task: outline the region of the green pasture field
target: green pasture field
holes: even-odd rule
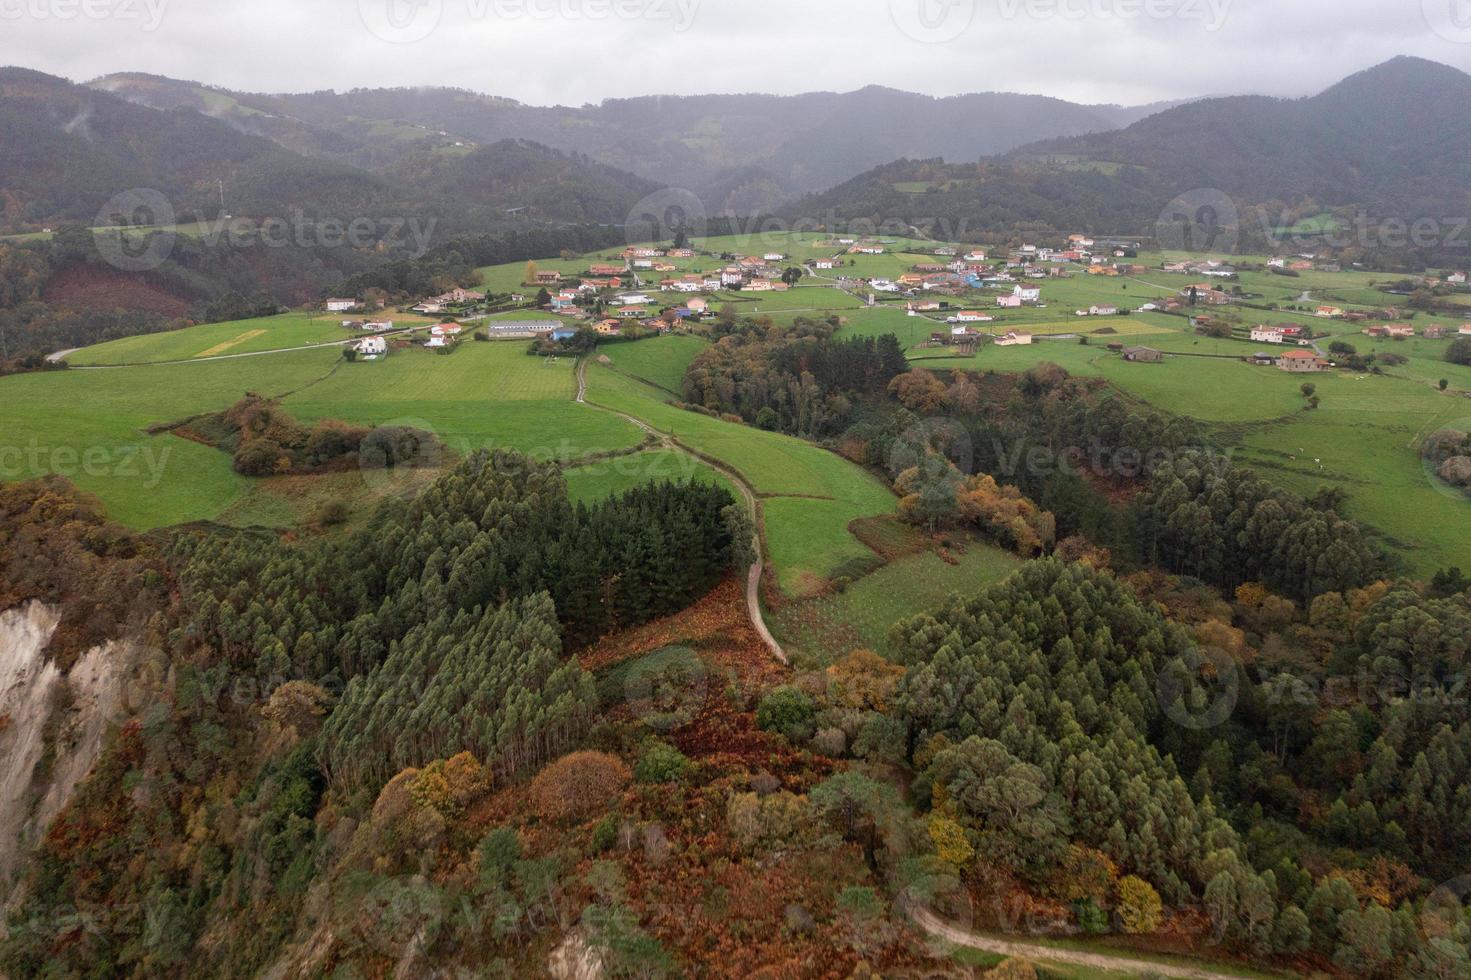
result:
[[[277,316],[199,325],[171,331],[129,337],[93,346],[68,356],[68,362],[80,366],[138,364],[270,351],[347,340],[356,335],[341,326],[343,320],[351,317],[340,314],[289,313]],[[422,316],[399,314],[382,315],[406,326],[430,322]]]
[[[694,450],[717,460],[741,474],[760,496],[768,547],[780,586],[791,594],[815,590],[844,562],[875,557],[852,533],[847,528],[855,519],[893,512],[896,498],[879,480],[838,456],[800,440],[678,409],[665,401],[657,389],[594,362],[588,369],[590,402],[639,418]]]
[[[53,472],[68,477],[83,490],[96,496],[114,520],[142,529],[213,518],[252,489],[252,481],[234,473],[227,453],[170,435],[147,435],[150,427],[225,408],[250,391],[275,394],[307,386],[331,371],[340,354],[331,348],[282,354],[194,363],[25,374],[0,379],[0,480],[22,480]]]
[[[1327,373],[1311,377],[1321,399],[1319,410],[1297,413],[1281,422],[1246,427],[1239,435],[1239,458],[1288,488],[1307,494],[1324,485],[1338,485],[1347,492],[1346,514],[1382,530],[1391,546],[1404,556],[1412,572],[1425,575],[1450,565],[1465,565],[1471,550],[1471,521],[1466,520],[1471,501],[1427,472],[1417,453],[1423,437],[1441,428],[1471,429],[1471,405],[1463,397],[1440,393],[1430,386],[1392,377]]]
[[[624,373],[649,382],[677,395],[681,390],[684,375],[690,363],[708,345],[707,341],[692,335],[670,334],[634,342],[602,345],[598,350],[599,355],[608,357],[613,366]]]
[[[938,607],[953,593],[973,595],[986,585],[1002,579],[1023,564],[1016,556],[980,541],[968,541],[949,563],[931,549],[898,559],[857,580],[843,590],[786,605],[774,616],[773,629],[785,648],[803,663],[824,665],[854,649],[866,648],[887,656],[892,653],[888,635],[896,622],[917,612]]]
[[[692,482],[713,483],[726,489],[738,504],[742,499],[740,492],[726,476],[687,454],[673,450],[660,448],[596,461],[565,469],[570,498],[575,502],[592,504],[648,483],[670,482],[682,486]]]
[[[433,432],[454,453],[463,454],[481,449],[509,448],[543,459],[571,461],[587,454],[633,448],[643,440],[638,427],[605,413],[590,412],[575,405],[575,360],[563,357],[554,361],[528,355],[526,342],[488,343],[465,341],[449,355],[416,348],[398,352],[381,361],[345,364],[333,377],[285,400],[285,408],[304,422],[331,418],[364,425],[409,425]]]

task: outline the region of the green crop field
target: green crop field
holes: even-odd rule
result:
[[[606,414],[581,410],[573,403],[576,387],[574,360],[565,357],[554,361],[528,355],[525,342],[464,343],[453,353],[444,355],[421,349],[404,350],[381,361],[347,364],[330,379],[287,399],[284,406],[303,421],[332,418],[365,425],[410,425],[433,432],[455,454],[504,447],[542,458],[569,461],[590,453],[624,449],[639,445],[643,435],[634,425]]]
[[[810,443],[678,409],[664,401],[659,390],[595,363],[588,368],[589,401],[641,419],[698,452],[718,460],[742,475],[761,497],[768,545],[781,588],[794,594],[812,590],[845,562],[874,556],[847,528],[855,519],[893,512],[896,498],[881,482],[860,468]]]
[[[341,326],[344,315],[293,313],[270,317],[200,325],[167,332],[130,337],[94,346],[70,355],[69,362],[79,366],[138,364],[270,351],[347,340],[355,335]],[[424,317],[401,314],[382,314],[386,318],[406,326],[428,322]]]
[[[671,482],[682,486],[693,482],[714,483],[727,489],[738,504],[742,499],[741,494],[726,476],[687,454],[667,449],[652,449],[632,454],[617,456],[569,468],[565,472],[571,499],[575,502],[593,503],[648,483]]]
[[[667,335],[630,343],[607,344],[599,348],[599,353],[609,358],[613,366],[622,372],[643,380],[675,393],[680,391],[684,375],[690,363],[707,345],[706,341],[697,337],[685,335]]]
[[[57,472],[99,498],[114,519],[141,529],[212,518],[251,489],[251,481],[234,473],[227,453],[168,435],[148,436],[146,428],[229,406],[249,390],[275,394],[307,385],[331,371],[339,355],[335,349],[322,349],[270,356],[167,365],[26,374],[0,380],[0,480],[17,480]]]
[[[978,541],[971,541],[947,561],[931,550],[900,558],[859,579],[842,591],[788,604],[777,613],[772,626],[783,645],[803,663],[825,664],[855,648],[867,648],[886,655],[890,654],[889,631],[901,618],[941,605],[951,593],[972,595],[986,585],[1001,579],[1020,566],[1022,561],[1009,553]]]

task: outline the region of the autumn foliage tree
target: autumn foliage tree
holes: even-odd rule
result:
[[[582,751],[565,756],[547,766],[531,782],[528,793],[533,811],[545,819],[559,821],[589,818],[603,812],[613,804],[632,780],[632,774],[627,765],[616,756],[594,751]]]

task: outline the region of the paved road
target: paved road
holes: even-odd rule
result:
[[[644,420],[588,401],[586,397],[587,389],[586,370],[587,358],[579,359],[576,372],[577,384],[576,402],[618,416],[658,439],[661,447],[689,456],[719,471],[731,480],[744,497],[756,528],[753,549],[756,558],[747,573],[746,600],[748,614],[753,626],[775,658],[785,665],[791,664],[789,658],[766,624],[760,602],[760,585],[764,569],[764,560],[759,526],[760,514],[757,495],[741,474],[718,461],[689,449],[667,434],[655,429]]]
[[[1242,980],[1241,975],[1221,973],[1207,969],[1055,947],[996,938],[968,931],[945,921],[928,909],[912,906],[908,910],[909,918],[915,925],[931,935],[953,944],[1003,956],[1041,963],[1064,964],[1133,975],[1152,975],[1190,980]]]

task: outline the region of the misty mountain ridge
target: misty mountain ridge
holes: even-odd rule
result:
[[[787,214],[829,214],[840,220],[889,220],[1004,231],[1087,229],[1103,233],[1150,236],[1163,209],[1175,198],[1193,191],[1219,191],[1241,208],[1343,208],[1407,222],[1471,214],[1471,122],[1457,109],[1471,98],[1471,76],[1443,65],[1414,58],[1399,58],[1349,77],[1314,96],[1292,99],[1252,96],[1219,97],[1168,109],[1116,131],[1040,141],[976,163],[949,162],[941,158],[894,160],[825,192],[789,205]]]
[[[587,156],[658,183],[688,188],[707,201],[712,213],[765,211],[799,194],[827,188],[869,167],[903,156],[942,156],[975,160],[1042,139],[1116,129],[1176,102],[1146,106],[1078,105],[1046,96],[994,92],[936,98],[873,85],[848,93],[816,92],[792,96],[752,94],[612,98],[597,105],[540,107],[456,88],[357,89],[341,93],[247,94],[149,75],[119,74],[95,80],[89,85],[157,109],[191,108],[215,116],[243,132],[264,136],[307,156],[331,159],[374,170],[427,146],[519,138]]]

